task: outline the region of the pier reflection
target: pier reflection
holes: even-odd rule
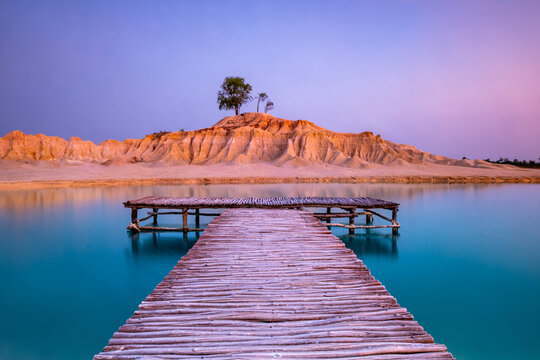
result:
[[[139,258],[144,257],[178,256],[178,260],[187,253],[190,248],[194,245],[199,236],[199,233],[190,233],[186,235],[176,232],[155,232],[133,233],[128,232],[127,235],[131,243],[131,254],[135,257]]]
[[[392,258],[397,260],[398,256],[398,248],[397,244],[399,236],[377,231],[366,229],[365,232],[359,233],[352,235],[344,235],[338,236],[344,243],[346,247],[350,249],[361,259],[368,257],[378,256]]]

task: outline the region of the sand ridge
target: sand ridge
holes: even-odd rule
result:
[[[412,146],[393,143],[369,132],[356,134],[335,132],[325,129],[305,120],[286,120],[262,113],[248,113],[237,116],[226,117],[212,127],[198,130],[151,134],[141,139],[129,139],[122,141],[108,140],[98,144],[75,137],[66,140],[58,137],[42,135],[28,135],[18,131],[10,132],[0,140],[0,159],[18,161],[90,162],[105,165],[139,163],[154,163],[162,165],[205,165],[222,163],[239,164],[271,163],[275,165],[302,166],[318,164],[352,168],[367,168],[377,165],[387,165],[398,166],[410,164],[426,165],[430,164],[488,168],[500,168],[505,166],[493,164],[480,160],[458,160],[421,151]]]
[[[122,185],[246,183],[309,182],[390,182],[413,183],[486,183],[507,182],[540,183],[540,169],[521,169],[513,166],[493,164],[480,160],[458,160],[421,151],[412,146],[393,143],[367,132],[358,134],[333,132],[305,120],[288,120],[261,113],[248,113],[237,116],[226,117],[210,128],[191,131],[151,134],[142,139],[108,140],[98,144],[74,137],[67,141],[63,138],[41,135],[26,135],[19,131],[13,131],[0,139],[0,190],[14,190],[43,188]]]

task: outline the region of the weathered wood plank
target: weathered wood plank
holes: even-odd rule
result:
[[[308,211],[276,209],[229,209],[212,221],[197,242],[168,275],[141,304],[133,316],[116,332],[103,352],[95,356],[95,360],[152,358],[157,359],[205,358],[214,359],[301,359],[332,358],[349,359],[361,357],[368,359],[452,359],[444,345],[435,344],[432,338],[371,274],[361,261],[313,215]],[[240,204],[255,200],[237,200]]]
[[[394,202],[367,197],[348,198],[338,197],[259,197],[243,198],[221,197],[169,197],[150,196],[143,198],[124,202],[124,207],[154,207],[175,209],[188,208],[289,208],[306,207],[338,207],[343,209],[358,208],[383,208],[392,209],[400,205]]]

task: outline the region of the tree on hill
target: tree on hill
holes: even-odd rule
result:
[[[268,100],[265,105],[265,110],[264,112],[266,113],[274,108],[274,103],[272,101]]]
[[[244,78],[238,77],[226,77],[221,86],[221,90],[218,91],[218,96],[217,100],[220,110],[227,109],[235,109],[236,116],[237,114],[238,116],[240,107],[244,104],[252,100],[250,93],[252,89],[251,85],[245,82]]]
[[[263,101],[267,100],[268,96],[266,93],[262,92],[258,94],[257,99],[257,112],[259,112],[259,106],[260,102],[265,102]]]

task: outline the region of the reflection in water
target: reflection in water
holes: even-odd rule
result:
[[[348,235],[348,234],[339,236],[346,246],[348,248],[354,251],[358,258],[362,259],[371,256],[382,256],[390,258],[397,259],[398,257],[397,240],[400,235],[394,235],[377,231],[372,231],[371,229],[367,229],[362,233],[357,233],[353,235]]]
[[[185,235],[179,232],[151,232],[135,233],[127,232],[127,236],[131,242],[131,253],[134,258],[150,257],[169,256],[172,254],[177,254],[179,259],[188,252],[188,251],[195,243],[199,236],[199,233],[189,233]]]
[[[258,196],[262,197],[275,196],[322,196],[355,197],[368,196],[390,200],[402,200],[431,195],[436,192],[452,191],[458,188],[463,189],[477,190],[497,186],[507,186],[508,184],[493,185],[485,184],[379,184],[361,183],[357,184],[343,183],[330,184],[326,183],[305,183],[301,184],[250,184],[228,185],[165,185],[155,186],[76,188],[31,190],[17,191],[0,191],[0,208],[8,208],[15,211],[24,211],[28,209],[45,208],[62,205],[67,203],[71,206],[83,205],[101,199],[107,202],[115,201],[120,205],[124,201],[152,195],[159,196],[172,196],[183,197],[194,196],[209,197],[213,196],[246,197]]]

